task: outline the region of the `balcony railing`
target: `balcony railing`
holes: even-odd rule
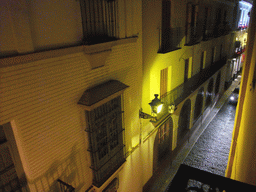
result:
[[[168,191],[173,192],[194,191],[220,191],[220,192],[224,191],[228,192],[239,191],[256,191],[256,186],[251,185],[237,181],[224,177],[210,173],[205,171],[190,167],[186,165],[182,164],[167,190],[165,191],[170,192]]]
[[[159,53],[166,53],[179,49],[181,49],[181,43],[182,39],[184,36],[184,29],[180,27],[175,27],[177,28],[167,28],[163,29],[166,31],[162,31],[161,43],[160,47],[161,46],[158,52]]]
[[[214,64],[207,68],[203,69],[203,70],[192,77],[186,82],[180,85],[174,89],[161,96],[161,101],[164,102],[165,105],[169,105],[174,104],[177,106],[180,103],[192,93],[197,89],[212,76],[220,69],[226,64],[226,57],[222,59],[214,63]]]

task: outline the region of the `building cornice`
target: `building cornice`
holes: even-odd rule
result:
[[[0,58],[0,68],[10,67],[11,66],[23,64],[37,61],[47,59],[64,56],[66,55],[73,54],[81,52],[84,52],[85,55],[89,56],[93,55],[97,53],[109,51],[111,47],[123,44],[131,43],[135,43],[139,37],[135,36],[137,37],[131,37],[117,40],[105,43],[103,43],[92,45],[83,45],[71,47],[63,48],[52,50],[33,53],[31,53],[23,55],[8,57],[4,58]]]

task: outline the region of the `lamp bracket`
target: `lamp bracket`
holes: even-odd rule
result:
[[[140,109],[139,112],[139,118],[146,119],[151,119],[151,122],[156,122],[157,121],[157,117],[155,117],[146,113],[142,112],[142,109]]]
[[[140,109],[139,112],[139,118],[147,119],[154,118],[154,117],[146,113],[142,112],[142,109]]]

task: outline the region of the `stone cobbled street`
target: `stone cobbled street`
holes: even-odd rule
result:
[[[225,176],[225,172],[227,165],[232,136],[233,129],[236,109],[236,106],[230,104],[226,102],[215,117],[211,122],[206,129],[199,138],[187,157],[183,163],[190,166],[219,175]]]

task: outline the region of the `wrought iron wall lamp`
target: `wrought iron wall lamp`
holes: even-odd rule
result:
[[[162,109],[163,105],[163,104],[159,98],[158,100],[158,94],[153,95],[156,97],[148,104],[151,106],[151,111],[152,115],[150,115],[146,113],[142,112],[142,109],[140,109],[139,114],[139,118],[147,119],[151,119],[152,121],[156,121],[157,119],[156,117],[158,113],[160,113]]]

